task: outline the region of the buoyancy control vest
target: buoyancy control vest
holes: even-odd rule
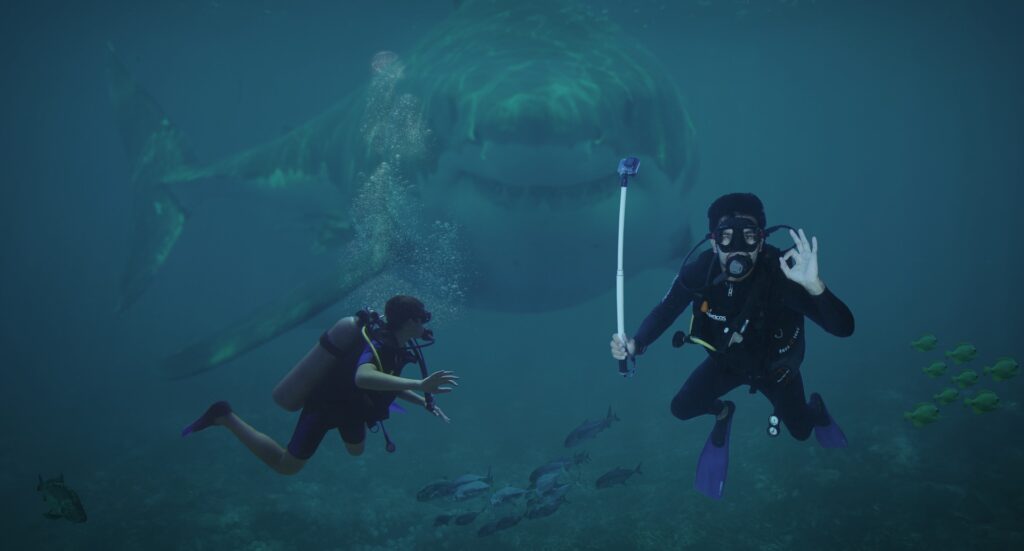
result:
[[[780,249],[766,244],[758,257],[756,268],[750,276],[742,302],[731,302],[728,294],[736,285],[728,282],[694,293],[689,335],[682,338],[700,345],[725,369],[746,376],[752,383],[763,384],[782,382],[798,369],[804,355],[804,315],[785,307],[783,295],[787,279],[779,266]],[[742,340],[729,345],[735,334],[739,334]],[[707,261],[715,263],[716,259],[713,255]],[[712,269],[721,270],[716,264]]]

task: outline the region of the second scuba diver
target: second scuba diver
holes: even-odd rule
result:
[[[719,398],[742,384],[750,385],[750,393],[761,391],[775,408],[769,420],[768,434],[778,436],[780,418],[794,438],[805,441],[813,429],[822,447],[846,447],[846,437],[829,414],[820,395],[814,392],[807,403],[799,368],[805,353],[804,315],[827,331],[842,338],[853,334],[855,322],[849,308],[826,287],[818,275],[817,238],[808,241],[803,231],[788,230],[796,245],[786,252],[765,243],[767,236],[778,227],[767,229],[763,203],[752,193],[732,193],[720,197],[707,209],[712,250],[702,253],[692,264],[685,261],[667,294],[644,320],[635,335],[624,347],[618,333],[612,336],[611,352],[617,360],[641,354],[693,303],[690,334],[679,332],[673,340],[674,347],[689,342],[705,347],[709,357],[695,369],[670,403],[673,415],[684,421],[707,413],[717,417],[699,460],[695,488],[713,498],[721,498],[727,471],[729,433],[736,406]]]
[[[360,455],[364,450],[366,428],[379,426],[385,437],[388,452],[395,450],[382,425],[396,397],[424,407],[447,423],[449,418],[433,403],[432,394],[448,393],[459,383],[452,371],[439,371],[428,375],[418,339],[433,341],[432,333],[423,327],[432,317],[421,301],[411,296],[397,295],[386,301],[384,322],[375,312],[364,310],[353,316],[340,319],[275,388],[273,394],[275,401],[289,411],[302,410],[290,442],[285,448],[241,419],[225,401],[216,402],[199,418],[182,431],[182,437],[214,425],[225,426],[256,456],[279,474],[298,473],[314,453],[327,432],[336,427],[350,455]],[[404,365],[419,362],[423,379],[404,378],[400,376]]]

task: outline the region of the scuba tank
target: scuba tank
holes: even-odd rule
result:
[[[362,350],[363,342],[361,334],[362,328],[375,329],[381,322],[378,314],[367,308],[351,316],[344,317],[320,336],[319,343],[310,350],[282,379],[275,387],[272,393],[273,400],[285,410],[293,412],[302,409],[308,397],[317,384],[322,381],[338,360],[353,351],[354,346]]]

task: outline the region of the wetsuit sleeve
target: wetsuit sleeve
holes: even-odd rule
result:
[[[376,365],[375,357],[370,345],[366,344],[364,349],[359,358],[356,364],[356,367],[369,363],[370,364]]]
[[[848,307],[826,287],[824,292],[814,297],[798,284],[787,280],[787,285],[784,296],[784,302],[786,306],[808,317],[830,334],[841,337],[847,337],[853,334],[855,325],[852,313]]]
[[[667,293],[642,322],[634,337],[637,355],[642,354],[650,344],[660,337],[693,300],[693,294],[682,285],[681,280],[688,273],[685,266],[674,279],[671,287]]]

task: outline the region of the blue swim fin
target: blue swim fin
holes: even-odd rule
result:
[[[729,440],[731,425],[735,412],[735,405],[731,402],[725,402],[731,410],[727,418],[722,421],[716,421],[715,427],[709,435],[698,461],[695,483],[695,488],[701,493],[713,499],[721,499],[728,470]],[[716,428],[724,437],[719,446],[715,444]]]
[[[823,448],[843,448],[848,446],[848,442],[842,430],[839,426],[829,414],[820,395],[814,392],[810,398],[810,406],[818,412],[821,417],[825,419],[828,423],[821,425],[815,424],[814,430],[816,438]]]

